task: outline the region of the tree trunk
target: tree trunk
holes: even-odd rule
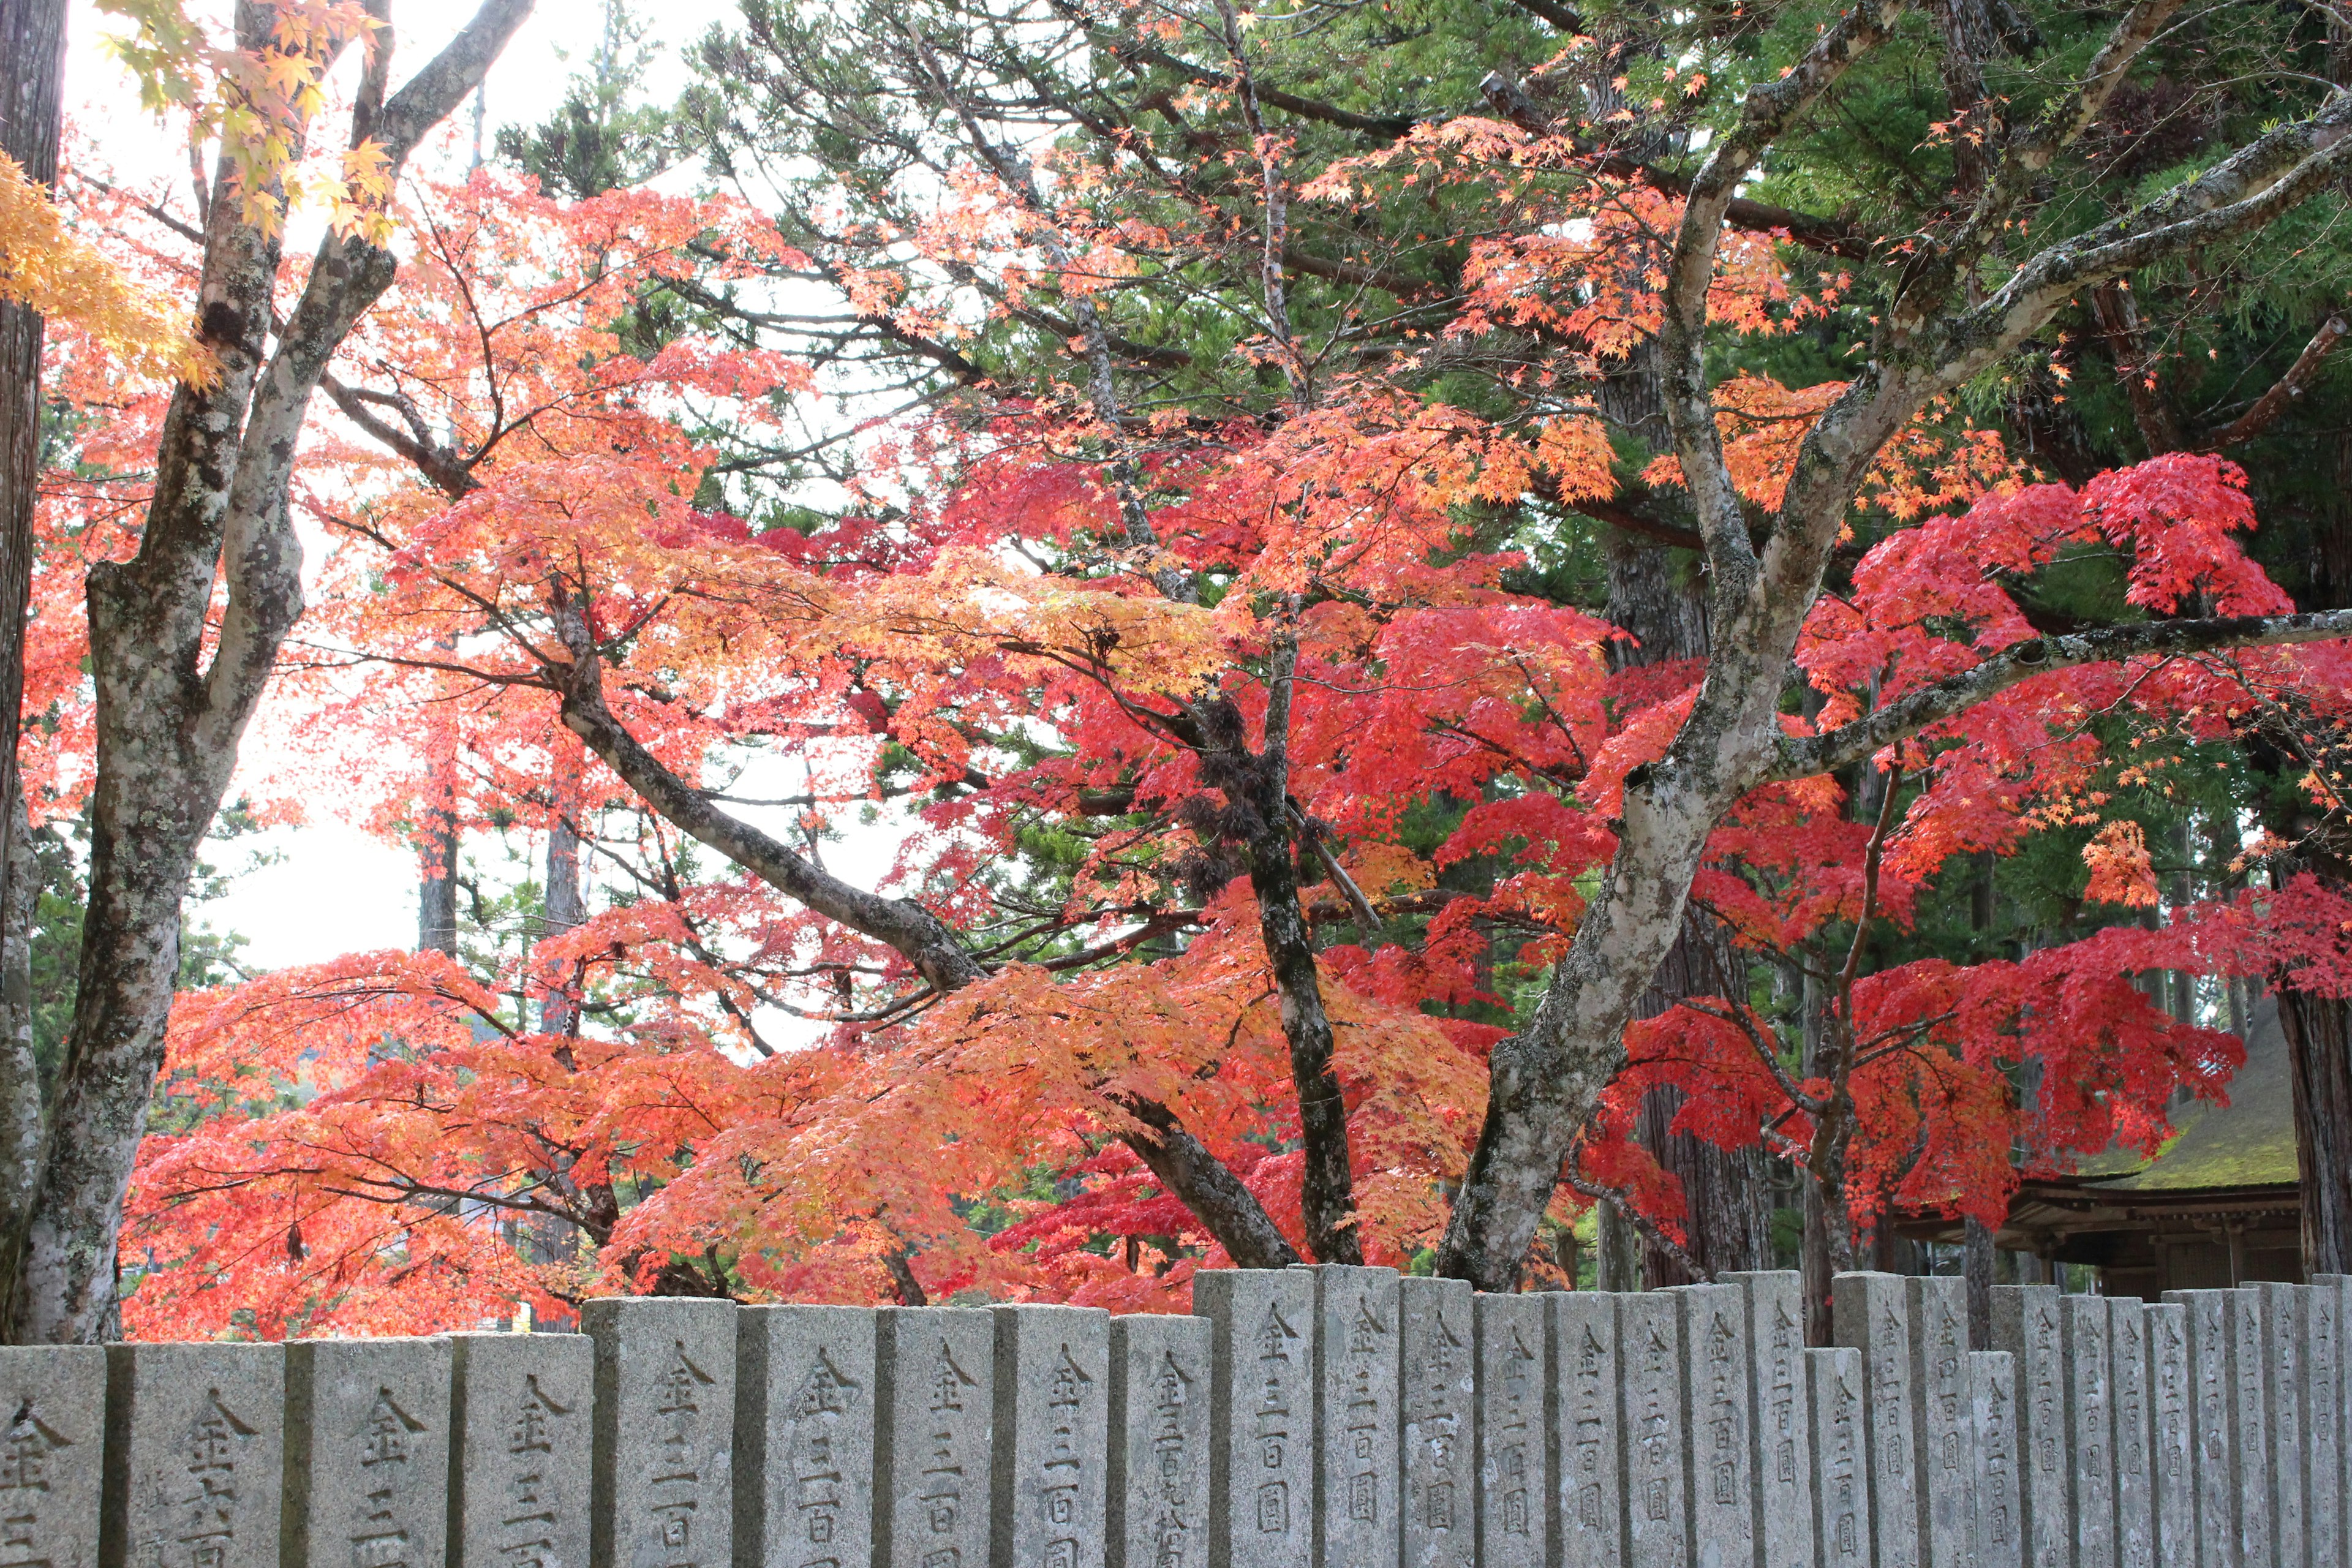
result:
[[[578,822],[582,814],[581,749],[568,735],[559,738],[557,745],[567,753],[557,764],[552,787],[554,816],[549,831],[541,942],[577,929],[586,918],[581,864],[582,839]],[[541,1031],[551,1035],[575,1034],[580,1018],[580,966],[573,964],[561,974],[542,976],[549,987],[541,1000]]]
[[[152,499],[134,559],[94,565],[87,581],[97,739],[89,885],[76,1008],[37,1189],[21,1230],[8,1238],[1,1287],[9,1342],[94,1342],[119,1333],[115,1247],[129,1177],[145,1126],[178,964],[180,907],[197,847],[211,824],[281,643],[301,609],[300,548],[289,514],[289,483],[307,406],[332,353],[394,278],[395,257],[355,236],[329,234],[289,315],[276,316],[279,238],[249,222],[233,191],[235,149],[224,149],[214,180],[194,317],[221,372],[213,387],[176,389],[160,438]],[[377,142],[393,179],[423,136],[475,86],[529,11],[531,0],[485,0],[473,20],[415,78],[387,100],[391,38],[383,38],[360,82],[352,141]],[[246,0],[236,12],[239,47],[257,52],[271,41],[275,7]],[[227,598],[214,620],[215,584],[226,580]]]
[[[2277,993],[2278,1018],[2289,1050],[2298,1161],[2301,1173],[2304,1258],[2306,1275],[2352,1272],[2352,1002],[2281,987]]]
[[[31,1071],[29,973],[30,891],[16,884],[30,859],[17,763],[24,669],[24,628],[28,610],[40,446],[40,366],[45,335],[42,317],[20,304],[0,300],[0,909],[13,918],[22,899],[27,918],[0,925],[0,974],[28,988],[20,1006],[12,994],[6,1016],[5,1065],[0,1079],[0,1227],[17,1223],[31,1201],[42,1110],[37,1074]],[[0,151],[21,165],[30,181],[53,185],[58,170],[67,6],[64,0],[0,0]]]
[[[1769,1221],[1756,1161],[1670,1128],[1686,1098],[1680,1089],[1660,1088],[1644,1096],[1639,1118],[1639,1137],[1684,1190],[1687,1254],[1710,1278],[1726,1271],[1769,1268]],[[1706,602],[1691,579],[1688,558],[1618,535],[1610,542],[1608,619],[1637,638],[1634,647],[1615,646],[1611,658],[1620,668],[1705,658],[1709,650]],[[1713,996],[1738,1003],[1746,994],[1746,963],[1718,924],[1691,910],[1672,948],[1632,1012],[1634,1019],[1656,1018],[1690,996]],[[1612,379],[1601,403],[1618,423],[1646,437],[1661,424],[1653,386],[1654,371],[1639,354],[1628,374]],[[1680,1259],[1657,1246],[1643,1246],[1643,1275],[1652,1289],[1696,1282]]]

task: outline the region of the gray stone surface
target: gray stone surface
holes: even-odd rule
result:
[[[2108,1300],[2095,1296],[2067,1295],[2060,1298],[2061,1352],[2065,1372],[2067,1459],[2076,1568],[2116,1568],[2116,1544],[2114,1423]]]
[[[1579,1290],[1549,1295],[1558,1482],[1558,1520],[1563,1568],[1616,1568],[1624,1553],[1622,1427],[1617,1398],[1622,1366],[1615,1296]]]
[[[2312,1286],[2333,1300],[2336,1346],[2337,1387],[2333,1425],[2337,1460],[2335,1484],[2337,1502],[2336,1525],[2339,1555],[2352,1555],[2352,1276],[2314,1275]]]
[[[1211,1568],[1307,1568],[1313,1554],[1315,1320],[1313,1276],[1306,1269],[1202,1271],[1193,1279],[1194,1311],[1213,1323]]]
[[[732,1558],[732,1447],[736,1361],[736,1306],[729,1301],[628,1298],[592,1300],[582,1308],[582,1325],[594,1345],[593,1561],[600,1568],[723,1568]]]
[[[2108,1300],[2116,1509],[2116,1555],[2122,1568],[2155,1568],[2157,1534],[2152,1458],[2154,1433],[2150,1401],[2148,1326],[2144,1304],[2135,1297],[2116,1297]]]
[[[469,1333],[451,1336],[449,1568],[588,1568],[593,1439],[593,1346],[583,1335],[558,1333]]]
[[[446,1338],[297,1341],[286,1345],[286,1455],[280,1549],[289,1563],[377,1568],[439,1568],[445,1560],[448,1511],[451,1348]]]
[[[101,1561],[110,1568],[278,1568],[285,1407],[284,1352],[276,1344],[121,1344],[110,1347]]]
[[[1696,1568],[1755,1568],[1757,1542],[1751,1370],[1745,1293],[1738,1284],[1710,1284],[1672,1290],[1679,1307],[1684,1383],[1691,1404],[1686,1420],[1692,1552]]]
[[[1210,1467],[1213,1325],[1202,1318],[1153,1315],[1113,1318],[1110,1327],[1111,1394],[1107,1533],[1109,1568],[1199,1568],[1207,1559]]]
[[[877,1311],[875,1551],[876,1568],[982,1568],[989,1562],[992,1532],[992,1481],[994,1384],[994,1319],[988,1309],[891,1308]]]
[[[1108,1313],[1090,1307],[1037,1305],[996,1307],[995,1317],[995,1410],[992,1562],[1050,1568],[1102,1568],[1106,1533],[1109,1400]]]
[[[2246,1568],[2268,1568],[2283,1558],[2276,1531],[2274,1487],[2249,1483],[2252,1478],[2272,1479],[2273,1456],[2265,1389],[2267,1365],[2260,1297],[2254,1289],[2240,1289],[2228,1293],[2231,1352],[2231,1394],[2237,1473],[2239,1562]]]
[[[1972,1446],[1975,1458],[1974,1510],[1971,1524],[1974,1560],[1979,1568],[2021,1568],[2023,1563],[2015,1359],[2007,1352],[1969,1352],[1968,1364]]]
[[[1924,1563],[1932,1568],[1964,1568],[1973,1551],[1976,1463],[1969,1440],[1972,1425],[1967,1357],[1969,1353],[1965,1279],[1955,1278],[1911,1278],[1906,1281],[1913,1385],[1916,1391],[1915,1437]]]
[[[1759,1506],[1759,1547],[1766,1568],[1812,1562],[1814,1528],[1811,1484],[1810,1403],[1803,1345],[1801,1279],[1795,1272],[1728,1273],[1721,1278],[1744,1288],[1748,1308],[1754,1393],[1755,1468]]]
[[[2174,1568],[2194,1568],[2200,1552],[2194,1462],[2194,1390],[2189,1365],[2188,1310],[2170,1303],[2146,1307],[2144,1317],[2148,1352],[2148,1388],[2152,1427],[2150,1465],[2157,1540],[2161,1558]]]
[[[1547,1383],[1545,1300],[1541,1294],[1481,1294],[1475,1303],[1478,1456],[1478,1560],[1483,1568],[1549,1568],[1550,1470],[1546,1414]]]
[[[1627,1553],[1624,1561],[1634,1568],[1684,1568],[1689,1558],[1689,1512],[1685,1470],[1690,1400],[1684,1384],[1678,1304],[1673,1295],[1661,1292],[1621,1296],[1618,1300]]]
[[[2018,1389],[2020,1470],[2024,1531],[2024,1559],[2031,1568],[2066,1568],[2073,1559],[2074,1535],[2068,1513],[2066,1401],[2060,1363],[2058,1291],[2048,1286],[1995,1286],[1992,1294],[1994,1347],[2012,1354]]]
[[[739,1479],[734,1502],[734,1563],[743,1568],[866,1568],[872,1557],[877,1355],[876,1312],[868,1308],[792,1305],[748,1307],[739,1310],[734,1454]]]
[[[1874,1561],[1864,1407],[1864,1372],[1859,1350],[1810,1348],[1805,1353],[1811,1406],[1817,1549],[1814,1561],[1821,1568],[1869,1568]]]
[[[2305,1525],[2310,1558],[2314,1564],[2344,1563],[2347,1547],[2344,1521],[2342,1401],[2343,1362],[2343,1293],[2336,1277],[2322,1277],[2304,1292],[2306,1367],[2305,1418],[2308,1489]]]
[[[1846,1273],[1832,1277],[1832,1310],[1837,1341],[1863,1352],[1864,1428],[1875,1563],[1882,1568],[1917,1568],[1921,1554],[1920,1517],[1906,1281],[1901,1276],[1875,1273]]]
[[[1401,1560],[1406,1568],[1474,1568],[1475,1561],[1475,1296],[1467,1281],[1409,1277],[1400,1281],[1404,1503]]]
[[[0,1347],[0,1412],[11,1416],[5,1434],[0,1434],[0,1568],[95,1568],[100,1553],[100,1503],[103,1488],[107,1351],[98,1346]]]
[[[2273,1551],[2282,1564],[2308,1563],[2306,1521],[2309,1485],[2307,1437],[2305,1409],[2308,1370],[2305,1359],[2305,1287],[2263,1282],[2248,1289],[2259,1302],[2265,1405],[2263,1415],[2268,1428]]]
[[[2193,1482],[2191,1491],[2198,1568],[2238,1568],[2240,1542],[2237,1495],[2246,1489],[2211,1487],[2206,1478],[2236,1475],[2233,1293],[2224,1290],[2167,1291],[2164,1301],[2181,1310],[2186,1339]],[[2176,1561],[2168,1539],[2166,1554]]]
[[[1317,1388],[1321,1458],[1316,1489],[1317,1562],[1369,1568],[1394,1568],[1400,1549],[1402,1493],[1399,1279],[1394,1269],[1321,1265],[1307,1270],[1315,1283]]]

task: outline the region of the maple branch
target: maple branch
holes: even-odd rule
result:
[[[1560,1172],[1560,1183],[1591,1200],[1608,1202],[1643,1236],[1650,1245],[1672,1258],[1690,1279],[1701,1282],[1711,1281],[1715,1276],[1634,1204],[1625,1190],[1592,1181],[1580,1174],[1574,1166],[1581,1150],[1571,1151]]]
[[[1149,1099],[1112,1096],[1112,1100],[1142,1125],[1146,1131],[1123,1137],[1165,1190],[1178,1196],[1241,1268],[1285,1268],[1304,1261],[1254,1195],[1222,1161],[1184,1128],[1168,1107]]]
[[[1916,689],[1860,720],[1811,738],[1783,737],[1753,784],[1813,776],[1851,766],[1923,729],[1958,714],[2022,680],[2064,668],[2147,656],[2179,656],[2232,647],[2288,645],[2352,637],[2352,609],[2278,616],[2233,616],[2177,619],[2030,639],[1964,671]]]
[[[2291,366],[2244,414],[2207,438],[2201,445],[2202,450],[2218,451],[2253,438],[2270,426],[2302,393],[2321,364],[2352,328],[2341,314],[2332,314],[2310,341]]]

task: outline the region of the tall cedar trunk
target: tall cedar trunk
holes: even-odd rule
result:
[[[129,1176],[145,1125],[178,964],[180,907],[198,846],[210,826],[283,638],[301,611],[300,548],[288,511],[292,463],[310,399],[333,352],[393,279],[396,258],[355,236],[328,236],[289,313],[278,320],[273,299],[281,256],[278,237],[246,221],[228,148],[215,173],[194,319],[220,371],[214,386],[175,390],[159,444],[152,495],[136,558],[92,566],[87,583],[97,737],[89,879],[76,1007],[37,1191],[21,1230],[8,1237],[1,1286],[9,1342],[91,1342],[119,1332],[115,1249]],[[359,83],[352,140],[377,142],[394,179],[423,135],[473,89],[530,8],[530,0],[484,0],[476,16],[439,55],[387,100],[392,38],[384,34]],[[270,42],[276,10],[259,0],[243,0],[236,12],[239,47],[257,51]],[[227,600],[213,622],[215,581],[226,582]]]
[[[1769,1268],[1769,1231],[1757,1162],[1669,1128],[1686,1098],[1680,1089],[1660,1088],[1644,1096],[1638,1122],[1641,1140],[1681,1184],[1685,1202],[1686,1251],[1707,1274]],[[1616,535],[1608,547],[1609,619],[1635,637],[1633,646],[1614,645],[1612,660],[1620,668],[1705,658],[1709,651],[1705,595],[1692,577],[1696,563],[1687,555]],[[1745,963],[1719,925],[1694,910],[1687,912],[1676,941],[1632,1013],[1635,1019],[1656,1017],[1690,996],[1741,997],[1746,991]],[[1670,444],[1660,401],[1658,357],[1653,345],[1632,355],[1625,369],[1604,384],[1601,405],[1612,423],[1653,447]],[[1643,1277],[1652,1289],[1696,1283],[1681,1262],[1660,1247],[1643,1246]]]
[[[40,439],[40,365],[45,332],[41,316],[19,304],[0,300],[0,909],[15,914],[18,900],[32,894],[15,886],[20,868],[29,861],[17,761],[24,667],[23,630],[27,616]],[[66,0],[0,0],[0,147],[35,183],[52,185],[58,170]],[[41,1118],[40,1089],[29,1048],[29,992],[23,1002],[26,1036],[18,1049],[18,1008],[11,996],[5,1041],[0,1054],[0,1237],[12,1233],[32,1201]],[[0,973],[29,987],[28,919],[0,927]]]
[[[420,855],[418,951],[436,951],[455,958],[457,952],[457,895],[458,838],[447,818],[437,816],[425,835]]]
[[[2347,1158],[2347,1142],[2352,1141],[2352,1002],[2284,987],[2278,992],[2278,1018],[2288,1047],[2303,1204],[2303,1244],[2306,1274],[2352,1272],[2352,1159]]]

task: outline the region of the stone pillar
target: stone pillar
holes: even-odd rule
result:
[[[2156,1568],[2157,1524],[2152,1459],[2154,1434],[2149,1392],[2149,1346],[2145,1305],[2136,1297],[2117,1297],[2107,1300],[2113,1361],[2111,1373],[2116,1508],[2116,1557],[2121,1568]]]
[[[107,1351],[100,1346],[0,1347],[0,1411],[13,1417],[0,1441],[0,1559],[11,1568],[94,1568],[100,1559],[105,1449]]]
[[[1228,1270],[1196,1273],[1193,1284],[1194,1311],[1213,1323],[1210,1568],[1311,1568],[1315,1457],[1314,1403],[1314,1280],[1307,1269]]]
[[[2323,1277],[2304,1291],[2307,1379],[2304,1410],[2307,1434],[2308,1494],[2306,1533],[2312,1563],[2342,1563],[2352,1545],[2345,1528],[2343,1397],[2343,1295],[2337,1277]]]
[[[2196,1450],[2194,1442],[2193,1388],[2189,1368],[2188,1312],[2177,1303],[2147,1307],[2144,1312],[2148,1354],[2148,1384],[2152,1422],[2151,1477],[2158,1556],[2172,1568],[2196,1568],[2200,1548],[2197,1522]]]
[[[1996,1286],[1993,1290],[1993,1341],[1996,1348],[2012,1354],[2018,1395],[2020,1472],[2024,1560],[2030,1568],[2066,1568],[2073,1557],[2073,1533],[2068,1508],[2066,1404],[2060,1363],[2058,1291],[2047,1285]]]
[[[1204,1319],[1154,1315],[1113,1318],[1108,1332],[1111,1373],[1107,1530],[1108,1568],[1198,1568],[1208,1559],[1213,1325]]]
[[[1685,1418],[1693,1561],[1705,1564],[1748,1565],[1756,1562],[1757,1536],[1752,1384],[1745,1294],[1738,1284],[1712,1284],[1680,1288],[1670,1292],[1679,1305],[1684,1381],[1690,1403]]]
[[[2165,1302],[2180,1310],[2186,1346],[2191,1454],[2190,1505],[2195,1514],[2195,1560],[2200,1568],[2240,1568],[2241,1531],[2235,1497],[2242,1492],[2236,1445],[2234,1364],[2233,1293],[2226,1290],[2167,1291]],[[2168,1538],[2164,1552],[2171,1562],[2181,1562]]]
[[[1108,1313],[1094,1308],[1039,1305],[996,1307],[992,1562],[1006,1568],[1102,1568],[1106,1535],[1109,1392]]]
[[[2065,1295],[2059,1300],[2059,1316],[2066,1400],[2068,1501],[2074,1531],[2075,1568],[2116,1568],[2115,1494],[2116,1478],[2112,1372],[2107,1300],[2087,1295]]]
[[[1633,1568],[1685,1568],[1689,1562],[1689,1511],[1685,1468],[1689,1397],[1683,1378],[1678,1304],[1672,1293],[1646,1293],[1618,1298],[1627,1550],[1624,1561]]]
[[[2316,1293],[2332,1303],[2337,1372],[2336,1397],[2334,1403],[2333,1430],[2336,1453],[2336,1480],[2338,1554],[2352,1555],[2352,1275],[2315,1275],[2311,1281]]]
[[[1474,1568],[1475,1554],[1475,1328],[1473,1290],[1466,1281],[1408,1277],[1400,1282],[1404,1503],[1401,1560],[1405,1568]]]
[[[1965,1568],[1973,1548],[1977,1459],[1969,1450],[1971,1415],[1967,1358],[1969,1354],[1968,1286],[1965,1279],[1916,1277],[1906,1279],[1906,1329],[1911,1349],[1911,1384],[1916,1391],[1915,1447],[1923,1562],[1929,1568]]]
[[[2020,1457],[2018,1446],[2017,1384],[2013,1357],[2007,1352],[1970,1352],[1967,1359],[1975,1464],[1973,1479],[1975,1505],[1970,1529],[1977,1568],[2023,1568]]]
[[[580,1320],[595,1350],[591,1555],[598,1568],[724,1568],[732,1559],[732,1483],[737,1308],[730,1301],[607,1297],[584,1303]]]
[[[285,1353],[278,1344],[118,1344],[108,1348],[107,1426],[101,1563],[113,1568],[279,1568],[285,1404]]]
[[[1622,1367],[1615,1295],[1575,1290],[1549,1295],[1557,1442],[1558,1513],[1563,1568],[1618,1568],[1625,1554],[1619,1392]]]
[[[1476,1298],[1477,1560],[1483,1568],[1549,1568],[1550,1472],[1546,1402],[1547,1373],[1544,1297],[1539,1294],[1482,1294]]]
[[[1832,1278],[1832,1319],[1839,1343],[1863,1352],[1865,1454],[1874,1534],[1872,1561],[1881,1568],[1916,1568],[1920,1560],[1920,1510],[1914,1428],[1916,1424],[1906,1281],[1902,1276],[1872,1272],[1841,1273]]]
[[[877,1311],[875,1547],[875,1568],[983,1568],[992,1550],[992,1419],[994,1404],[994,1321],[986,1309],[886,1308]]]
[[[2260,1295],[2255,1289],[2246,1288],[2229,1292],[2231,1418],[2237,1470],[2222,1484],[2237,1493],[2239,1562],[2242,1568],[2272,1568],[2275,1562],[2290,1561],[2281,1548],[2277,1529],[2273,1466],[2274,1457],[2270,1406],[2265,1389],[2267,1363]]]
[[[2278,1562],[2290,1567],[2308,1562],[2306,1520],[2309,1500],[2308,1447],[2305,1422],[2306,1379],[2310,1372],[2305,1359],[2304,1296],[2309,1288],[2263,1282],[2248,1289],[2259,1306],[2264,1403],[2261,1418],[2266,1420],[2269,1435],[2273,1539]]]
[[[1864,1377],[1862,1354],[1857,1350],[1810,1349],[1805,1353],[1813,1420],[1812,1448],[1818,1568],[1870,1568],[1874,1562],[1864,1410]]]
[[[1801,1278],[1795,1272],[1726,1274],[1724,1281],[1741,1285],[1747,1298],[1754,1379],[1755,1471],[1759,1508],[1759,1543],[1766,1568],[1811,1563],[1813,1555],[1810,1403],[1803,1352]]]
[[[446,1338],[296,1341],[286,1345],[286,1453],[281,1552],[288,1564],[351,1564],[352,1568],[433,1568],[446,1561],[451,1352]]]
[[[1334,1567],[1396,1568],[1401,1540],[1402,1417],[1400,1405],[1400,1293],[1394,1269],[1328,1265],[1306,1268],[1314,1280],[1316,1324],[1315,1388],[1321,1442],[1314,1503],[1316,1562]]]
[[[468,1333],[451,1336],[449,1568],[575,1568],[589,1562],[593,1436],[593,1347],[583,1335],[561,1333]]]
[[[866,1307],[789,1305],[742,1308],[738,1312],[734,1452],[738,1476],[733,1522],[734,1568],[867,1568],[873,1555],[877,1373],[877,1314]]]

